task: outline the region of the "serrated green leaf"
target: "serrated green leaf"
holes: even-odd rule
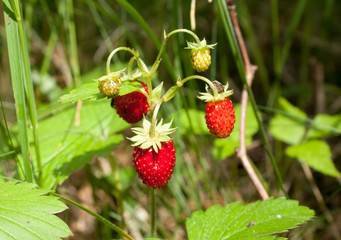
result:
[[[235,112],[236,120],[235,124],[234,129],[229,137],[224,139],[215,139],[214,144],[213,155],[215,159],[220,161],[225,159],[225,158],[234,154],[236,148],[240,147],[239,146],[239,140],[240,136],[239,131],[240,107],[240,104],[239,104],[235,106]],[[247,146],[251,144],[252,142],[252,137],[258,130],[258,125],[253,111],[250,104],[247,107],[247,114],[245,131],[246,139],[246,144]]]
[[[322,141],[318,140],[312,140],[295,146],[291,146],[286,149],[286,153],[288,156],[297,158],[300,161],[304,162],[317,171],[321,172],[321,173],[335,177],[340,177],[340,172],[336,168],[331,158],[331,152],[328,144]]]
[[[95,81],[88,83],[84,84],[77,88],[73,90],[68,94],[66,94],[60,97],[60,102],[63,103],[82,101],[93,101],[102,99],[107,97],[100,93],[100,92],[98,88],[98,83]],[[140,87],[141,89],[141,84],[137,82],[125,81],[123,81],[119,92],[118,95],[124,95],[134,91],[139,91]]]
[[[224,207],[217,205],[211,207],[204,212],[200,210],[193,213],[192,217],[186,220],[186,226],[189,239],[205,239],[210,240],[222,239],[235,240],[240,239],[251,240],[260,238],[265,235],[264,239],[276,239],[275,236],[266,236],[272,234],[280,233],[304,223],[309,220],[314,216],[314,212],[308,208],[303,206],[299,206],[297,201],[281,198],[275,199],[271,198],[264,201],[259,201],[248,204],[244,206],[238,202],[232,203]]]
[[[92,101],[104,98],[106,97],[102,94],[101,94],[98,88],[98,83],[96,82],[90,82],[92,83],[88,83],[84,84],[77,88],[73,90],[68,94],[66,94],[60,97],[60,102],[62,103],[66,103],[71,102],[73,103],[79,101],[84,101],[89,100],[87,101]]]
[[[313,138],[326,137],[340,135],[341,133],[341,114],[335,115],[319,114],[314,117],[312,125],[309,130],[308,133],[307,137],[309,138]]]
[[[122,141],[123,136],[116,133],[128,127],[129,124],[122,120],[110,106],[110,100],[102,100],[94,102],[84,102],[80,108],[78,105],[79,113],[76,105],[72,105],[68,108],[58,111],[54,114],[44,119],[39,122],[38,136],[41,141],[40,146],[43,170],[42,176],[41,187],[50,188],[59,183],[63,182],[73,170],[78,169],[85,165],[95,156],[105,156],[116,145]],[[35,159],[35,152],[32,148],[32,159]],[[36,170],[36,163],[33,161]],[[19,143],[14,142],[15,146]],[[14,133],[17,130],[13,129]],[[31,134],[30,139],[33,139]]]
[[[46,195],[50,190],[38,189],[36,185],[27,183],[5,182],[7,183],[0,183],[0,239],[5,240],[23,239],[28,240],[39,240],[44,239],[55,240],[59,240],[63,237],[71,236],[71,232],[66,224],[59,218],[53,214],[61,212],[67,209],[66,205],[55,197]]]
[[[270,132],[272,136],[279,140],[289,144],[297,144],[301,142],[305,132],[305,124],[304,120],[299,120],[307,117],[305,113],[298,108],[294,106],[285,99],[280,97],[279,102],[280,107],[286,112],[293,116],[297,116],[297,119],[284,115],[285,114],[276,113],[275,117],[271,119],[270,124]]]

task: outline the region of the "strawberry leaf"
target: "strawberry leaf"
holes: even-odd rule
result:
[[[284,98],[279,98],[279,104],[284,111],[284,113],[288,113],[288,115],[279,113],[276,113],[275,117],[271,119],[270,124],[270,132],[272,136],[279,140],[289,144],[298,144],[302,139],[304,135],[305,131],[305,123],[304,119],[308,116],[302,111],[298,108],[294,106],[290,103]]]
[[[205,211],[200,210],[193,213],[192,217],[186,220],[186,226],[189,239],[226,239],[233,240],[240,239],[251,240],[260,238],[263,239],[279,239],[274,234],[284,232],[289,229],[297,227],[297,225],[302,224],[309,220],[314,216],[314,212],[308,208],[303,206],[299,206],[297,201],[280,198],[277,199],[271,198],[264,201],[259,201],[248,204],[244,206],[238,202],[232,203],[224,207],[216,204]]]
[[[331,152],[328,144],[322,141],[318,140],[312,140],[295,146],[291,146],[286,149],[286,154],[291,157],[296,157],[299,161],[307,163],[311,167],[317,171],[330,176],[336,177],[340,177],[340,172],[336,168],[332,160],[331,156]]]
[[[12,182],[0,183],[0,239],[5,240],[21,239],[30,240],[39,240],[44,239],[57,240],[71,235],[71,232],[66,224],[59,218],[53,214],[61,212],[67,209],[66,205],[55,197],[46,195],[50,190],[38,189],[35,184],[25,183],[17,183],[13,181]]]
[[[329,136],[332,136],[341,135],[341,114],[333,115],[321,114],[319,114],[315,116],[313,120],[312,125],[308,132],[308,138],[331,137]]]
[[[92,83],[88,83],[84,84],[77,88],[73,90],[68,94],[61,96],[59,101],[62,103],[66,103],[71,102],[73,103],[79,101],[92,101],[101,99],[106,97],[102,94],[101,94],[98,88],[98,83],[96,82],[90,82]]]

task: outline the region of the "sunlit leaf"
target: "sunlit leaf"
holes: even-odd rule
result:
[[[290,144],[297,144],[301,142],[305,132],[305,123],[303,119],[307,117],[305,113],[298,108],[294,106],[285,99],[280,97],[279,104],[284,111],[285,112],[289,113],[292,117],[284,114],[278,113],[271,119],[270,124],[270,131],[271,135],[275,137],[276,139],[284,142]]]
[[[313,120],[313,123],[308,132],[308,138],[328,137],[331,136],[341,135],[341,114],[335,115],[319,114],[318,116],[317,114]]]
[[[323,141],[317,140],[312,140],[295,146],[291,146],[286,149],[286,153],[288,156],[297,158],[300,161],[307,163],[311,167],[317,171],[321,172],[321,173],[335,177],[340,177],[340,172],[336,168],[332,160],[331,156],[331,152],[328,144]]]
[[[0,183],[0,240],[7,240],[19,239],[32,240],[39,240],[44,239],[55,240],[59,240],[63,237],[71,236],[71,232],[66,224],[59,218],[53,214],[61,212],[67,209],[66,205],[55,197],[46,195],[49,190],[39,189],[33,184],[25,183],[7,182],[5,183]]]
[[[244,206],[238,202],[232,203],[224,207],[217,205],[211,207],[204,212],[201,210],[194,212],[190,219],[185,220],[189,239],[205,239],[209,240],[222,239],[234,240],[241,239],[250,240],[259,239],[276,239],[276,236],[266,236],[283,232],[302,224],[309,220],[314,216],[314,212],[308,208],[303,206],[299,206],[297,201],[281,198],[275,199],[271,198],[264,201],[259,201],[248,204]]]

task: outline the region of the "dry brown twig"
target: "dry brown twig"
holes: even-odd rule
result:
[[[262,183],[255,172],[251,164],[248,155],[247,157],[247,152],[245,138],[246,116],[247,105],[248,101],[248,95],[247,90],[245,85],[242,92],[241,101],[240,126],[240,146],[238,152],[238,156],[256,188],[262,199],[264,200],[270,198]],[[235,10],[235,0],[227,0],[231,17],[236,35],[244,62],[246,76],[249,86],[251,86],[257,66],[251,64],[248,55],[243,37],[241,33],[238,21],[237,14]]]

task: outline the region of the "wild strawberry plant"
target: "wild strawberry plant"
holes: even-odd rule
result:
[[[239,147],[239,122],[241,111],[240,105],[232,102],[228,97],[233,93],[228,84],[210,80],[200,75],[195,75],[177,79],[176,85],[166,88],[157,79],[159,66],[164,63],[164,51],[169,38],[178,33],[185,33],[194,37],[194,42],[188,42],[187,47],[191,53],[187,60],[192,64],[194,70],[200,73],[208,70],[211,64],[211,52],[216,44],[208,45],[205,39],[201,40],[191,31],[184,29],[177,29],[165,35],[160,51],[152,65],[147,65],[141,57],[142,53],[127,47],[120,47],[113,50],[107,60],[105,76],[96,75],[96,80],[78,87],[59,99],[67,110],[54,112],[49,116],[39,121],[39,129],[36,128],[34,109],[29,111],[33,128],[32,132],[26,129],[26,109],[18,108],[18,126],[11,128],[11,134],[19,134],[19,140],[14,140],[12,148],[21,148],[21,154],[17,154],[18,174],[23,181],[36,182],[36,184],[16,182],[0,183],[0,239],[59,239],[71,234],[65,223],[53,215],[64,210],[66,205],[57,200],[56,196],[90,213],[104,224],[128,239],[133,237],[103,217],[64,197],[58,195],[52,190],[65,181],[73,170],[81,168],[96,156],[110,156],[110,152],[126,137],[120,131],[132,125],[131,149],[133,149],[130,168],[116,170],[115,173],[126,171],[133,173],[130,182],[138,182],[137,176],[150,194],[150,211],[151,231],[145,235],[155,237],[156,230],[155,203],[155,191],[173,191],[176,197],[176,189],[168,186],[177,180],[175,174],[177,164],[183,161],[180,147],[175,144],[175,136],[180,137],[186,133],[177,133],[177,123],[196,127],[193,132],[199,135],[208,131],[215,136],[213,154],[218,159],[223,159],[235,152],[234,148]],[[281,239],[278,234],[308,221],[314,216],[314,212],[306,207],[299,206],[297,201],[281,198],[270,198],[262,202],[258,201],[244,205],[238,202],[232,203],[225,206],[215,205],[204,211],[194,211],[191,217],[187,216],[186,227],[189,239]],[[340,134],[340,116],[317,115],[314,120],[308,119],[305,113],[295,108],[283,99],[279,99],[279,104],[285,112],[277,111],[275,117],[270,120],[270,133],[277,139],[290,145],[286,150],[287,156],[295,158],[320,172],[336,177],[341,175],[333,164],[329,146],[321,138]],[[198,80],[206,83],[206,92],[198,95],[206,104],[205,112],[200,108],[189,111],[178,110],[191,118],[169,120],[160,110],[179,93],[184,85],[190,80]],[[6,27],[12,40],[18,38],[22,31],[19,1],[5,1],[6,20],[10,23]],[[9,41],[12,76],[17,79],[29,79],[29,68],[23,74],[19,67],[28,61],[21,58],[19,52],[28,53],[23,45],[14,46],[17,41]],[[251,143],[251,138],[263,126],[253,101],[248,107],[246,144]],[[16,81],[13,85],[16,101],[20,106],[26,105],[24,95],[30,96],[31,83]],[[112,63],[123,52],[132,56],[127,63]],[[104,176],[109,181],[115,182],[120,176]],[[35,139],[34,151],[26,139]],[[111,162],[113,170],[117,167],[114,158]],[[312,123],[311,128],[306,128],[306,123]],[[191,205],[183,201],[182,206]],[[122,6],[129,8],[122,0]],[[189,180],[193,176],[188,172]],[[76,102],[78,106],[69,105]],[[265,132],[260,130],[261,136]]]

